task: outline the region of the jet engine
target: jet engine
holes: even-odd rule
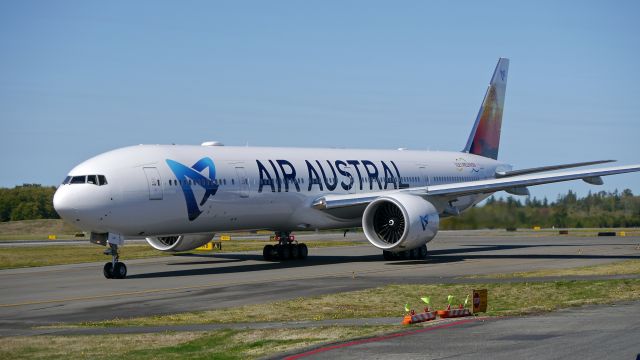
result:
[[[362,221],[364,233],[369,241],[375,246],[383,250],[394,252],[409,250],[422,246],[434,238],[438,230],[439,222],[438,211],[431,203],[419,196],[408,194],[399,193],[380,197],[371,202],[364,211]]]
[[[185,235],[173,235],[165,236],[147,237],[146,241],[154,248],[161,251],[171,252],[175,252],[192,250],[205,244],[212,240],[215,234],[187,234]]]

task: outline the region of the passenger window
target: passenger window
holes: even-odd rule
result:
[[[71,178],[70,184],[84,184],[86,180],[86,176],[75,176]]]

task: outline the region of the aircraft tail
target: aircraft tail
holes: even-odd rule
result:
[[[463,151],[469,153],[479,155],[497,160],[499,147],[502,119],[506,89],[509,61],[507,58],[500,58],[497,64],[471,132],[466,145]]]

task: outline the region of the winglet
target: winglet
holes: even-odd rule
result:
[[[509,64],[509,59],[505,58],[500,58],[497,64],[492,77],[472,130],[470,134],[466,145],[463,151],[469,153],[479,155],[497,160],[500,138],[501,127]]]

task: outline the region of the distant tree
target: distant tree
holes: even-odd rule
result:
[[[467,229],[486,228],[531,227],[535,226],[548,227],[640,227],[640,196],[635,196],[628,188],[621,192],[615,191],[609,193],[605,192],[589,193],[585,198],[580,198],[572,191],[558,197],[556,202],[551,203],[545,198],[541,201],[535,198],[525,200],[523,205],[517,198],[509,196],[505,199],[492,196],[488,198],[484,205],[473,208],[454,218],[444,218],[441,223],[442,229]]]
[[[17,186],[11,189],[5,188],[0,188],[0,221],[41,219],[46,218],[60,218],[53,207],[53,197],[56,187],[43,187],[38,184],[24,184],[21,186]]]

